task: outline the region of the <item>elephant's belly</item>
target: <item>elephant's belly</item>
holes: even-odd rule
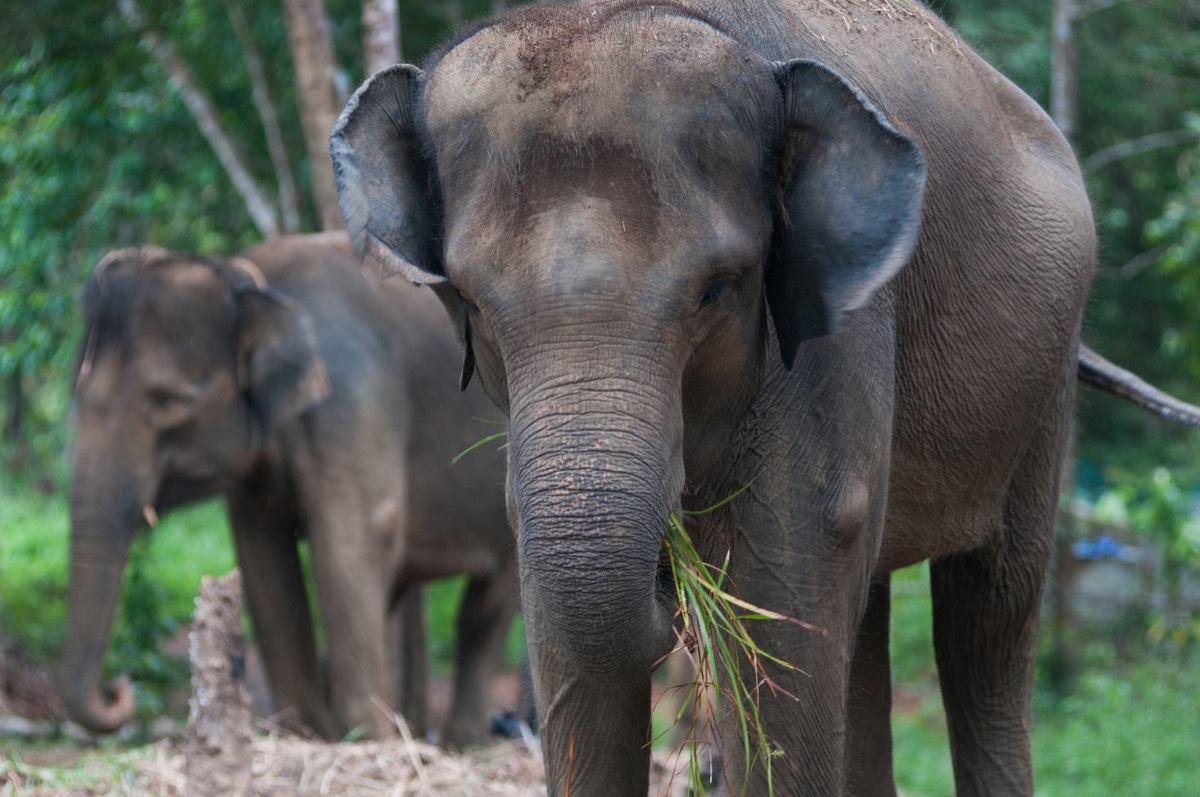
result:
[[[899,498],[893,497],[890,501],[880,551],[875,569],[876,574],[888,573],[920,562],[970,550],[983,546],[1001,529],[1003,495],[995,495],[988,501],[971,505],[952,506],[933,501],[924,503],[907,499],[901,494]]]
[[[432,545],[416,545],[409,548],[401,573],[401,580],[405,582],[424,582],[454,576],[463,573],[474,576],[481,576],[497,572],[502,567],[496,552],[484,549],[457,548]]]

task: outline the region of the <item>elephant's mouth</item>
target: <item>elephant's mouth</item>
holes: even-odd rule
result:
[[[215,496],[221,494],[227,486],[217,478],[197,479],[180,476],[170,476],[162,482],[154,501],[154,509],[158,512],[168,511],[179,506]]]
[[[681,623],[682,616],[679,595],[665,546],[660,555],[655,581],[655,597],[660,609],[669,619],[672,629],[672,636],[671,645],[667,652],[651,663],[651,673],[668,660],[677,647],[683,630]]]

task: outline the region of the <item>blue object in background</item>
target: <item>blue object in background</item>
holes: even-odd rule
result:
[[[1092,560],[1115,559],[1125,561],[1134,561],[1139,558],[1137,549],[1133,546],[1126,545],[1108,536],[1101,536],[1092,539],[1078,541],[1072,544],[1072,553],[1077,559],[1086,560]]]

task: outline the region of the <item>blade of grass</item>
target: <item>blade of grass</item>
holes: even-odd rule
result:
[[[505,430],[487,436],[474,443],[451,459],[451,465],[457,464],[464,456],[486,444],[493,441],[507,436],[508,432]]]

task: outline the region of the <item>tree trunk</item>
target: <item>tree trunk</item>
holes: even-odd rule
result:
[[[1076,134],[1078,106],[1077,69],[1078,48],[1075,33],[1075,24],[1078,18],[1077,0],[1054,0],[1052,40],[1051,115],[1065,137],[1073,143]]]
[[[22,432],[25,400],[22,383],[22,373],[19,366],[7,376],[6,415],[3,439],[8,443],[15,443],[21,439]]]
[[[401,62],[402,58],[400,43],[400,18],[396,0],[364,0],[362,7],[363,44],[365,70],[367,77],[390,65]]]
[[[287,26],[295,76],[297,97],[305,142],[310,164],[313,201],[322,230],[342,229],[343,225],[329,152],[328,139],[340,111],[335,82],[335,68],[331,38],[322,0],[286,0]]]

